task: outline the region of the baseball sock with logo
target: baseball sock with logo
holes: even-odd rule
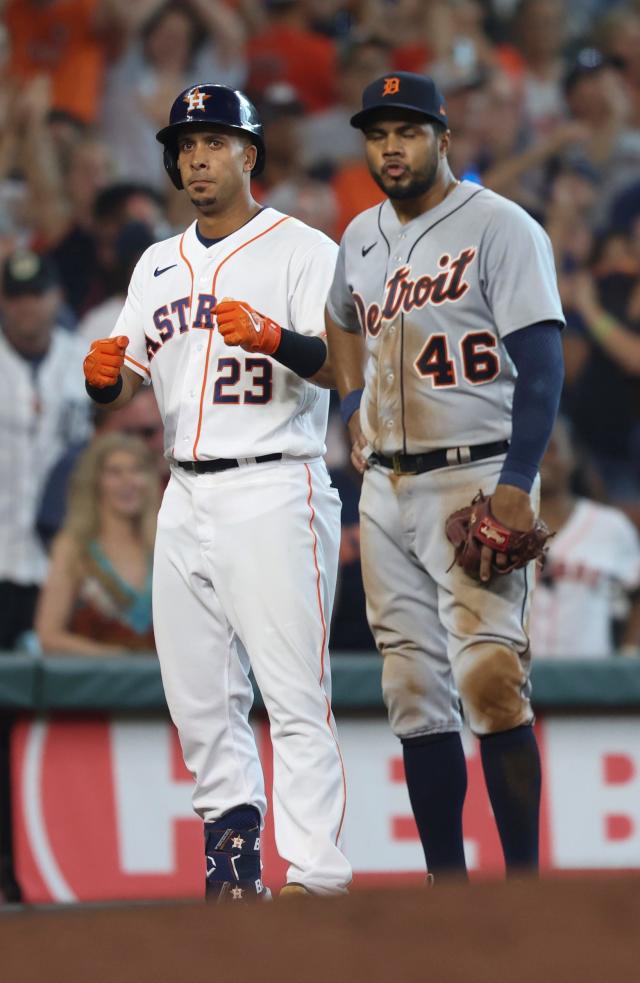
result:
[[[243,902],[266,899],[267,893],[262,883],[260,851],[260,814],[254,806],[244,805],[228,812],[218,819],[204,824],[206,872],[206,899],[213,902],[234,901]]]

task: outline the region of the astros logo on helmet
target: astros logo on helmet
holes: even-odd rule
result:
[[[202,92],[196,87],[188,92],[183,98],[183,101],[187,103],[189,111],[199,110],[204,112],[205,108],[205,100],[210,99],[212,95]]]

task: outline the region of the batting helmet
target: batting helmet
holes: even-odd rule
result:
[[[207,123],[214,123],[249,134],[257,150],[256,162],[251,173],[256,176],[262,172],[265,161],[265,149],[262,125],[254,106],[243,93],[222,84],[202,83],[188,88],[178,95],[171,108],[169,124],[156,134],[156,139],[164,145],[164,165],[175,187],[182,190],[183,185],[178,166],[178,134],[186,126],[200,126]]]

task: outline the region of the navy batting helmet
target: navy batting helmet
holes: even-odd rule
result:
[[[243,93],[222,84],[202,83],[185,89],[176,99],[171,107],[169,124],[156,134],[156,139],[164,145],[164,165],[174,185],[179,189],[184,188],[178,166],[178,133],[186,126],[200,126],[207,123],[219,124],[234,130],[239,130],[248,134],[257,149],[257,155],[252,174],[257,176],[263,169],[265,161],[265,149],[262,125],[254,106]]]

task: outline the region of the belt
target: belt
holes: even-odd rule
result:
[[[196,474],[213,473],[219,472],[239,467],[244,464],[259,463],[263,463],[281,460],[284,454],[280,453],[273,453],[254,457],[238,459],[218,459],[199,461],[176,461],[177,466],[183,469]]]
[[[396,453],[390,457],[376,452],[372,453],[369,458],[370,462],[393,470],[396,475],[414,475],[445,467],[456,466],[480,460],[504,453],[509,449],[509,441],[502,441],[467,447],[445,448],[426,453],[413,455],[408,454]]]

